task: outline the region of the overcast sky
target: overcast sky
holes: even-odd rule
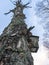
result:
[[[33,34],[39,36],[40,37],[39,44],[39,49],[37,53],[35,54],[31,54],[34,56],[35,62],[34,60],[35,63],[33,64],[38,65],[47,65],[48,61],[48,57],[47,53],[48,55],[48,51],[42,44],[42,36],[44,31],[42,26],[43,25],[39,24],[40,18],[38,18],[35,14],[36,10],[35,12],[35,6],[36,2],[40,1],[38,0],[29,0],[25,1],[27,0],[21,0],[25,3],[29,1],[31,1],[30,7],[31,6],[33,7],[30,9],[25,9],[24,12],[25,13],[27,18],[25,19],[27,20],[25,20],[29,28],[31,26],[35,26],[35,27],[32,31]],[[9,10],[14,8],[14,5],[8,0],[0,0],[0,35],[4,29],[10,22],[12,17],[12,13],[5,16],[4,13],[8,12]],[[13,1],[14,1],[15,0],[13,0]]]

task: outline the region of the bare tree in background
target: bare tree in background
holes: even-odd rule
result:
[[[39,2],[36,4],[36,15],[40,17],[41,18],[41,22],[45,31],[44,36],[43,34],[44,38],[43,36],[44,47],[45,45],[48,49],[49,47],[49,0],[43,0]]]

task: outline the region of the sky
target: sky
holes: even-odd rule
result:
[[[44,30],[41,24],[39,23],[40,19],[41,18],[38,18],[35,14],[36,10],[35,9],[35,4],[40,0],[22,0],[23,3],[25,3],[29,1],[31,2],[30,5],[32,8],[26,9],[25,8],[24,12],[26,16],[27,17],[25,21],[27,22],[25,23],[29,26],[28,27],[32,26],[36,26],[35,27],[31,32],[35,35],[39,36],[39,49],[37,53],[32,53],[32,55],[34,58],[34,65],[49,65],[48,53],[49,53],[48,49],[44,47],[42,43],[44,43],[42,41]],[[0,35],[2,33],[5,27],[7,27],[10,22],[12,17],[12,13],[5,16],[4,13],[8,12],[9,10],[14,8],[14,6],[10,1],[10,0],[0,0]],[[12,0],[13,1],[15,0]]]

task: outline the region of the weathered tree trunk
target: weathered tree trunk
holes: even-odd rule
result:
[[[0,65],[33,65],[33,59],[31,53],[32,52],[37,52],[38,48],[39,48],[38,43],[39,37],[37,36],[33,36],[31,32],[29,31],[34,27],[29,27],[31,28],[27,29],[27,25],[25,23],[24,19],[26,18],[24,14],[23,13],[23,7],[27,8],[25,7],[27,7],[27,3],[25,6],[20,3],[22,2],[18,1],[15,3],[17,3],[16,6],[16,8],[12,10],[9,10],[11,11],[5,14],[7,14],[11,12],[15,13],[14,14],[10,24],[6,27],[0,37]]]

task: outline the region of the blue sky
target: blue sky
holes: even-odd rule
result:
[[[40,36],[42,35],[43,31],[43,30],[42,26],[38,24],[39,19],[36,17],[34,8],[35,6],[35,1],[39,1],[37,0],[32,0],[34,1],[31,0],[31,4],[29,5],[33,7],[32,8],[26,9],[24,10],[24,14],[25,13],[27,18],[25,19],[27,20],[25,20],[28,26],[29,28],[29,26],[33,26],[34,24],[35,27],[33,31],[32,29],[33,34]],[[8,12],[9,10],[14,8],[14,5],[8,0],[0,0],[0,34],[1,34],[5,27],[10,23],[12,16],[12,14],[6,15],[5,17],[4,13]],[[23,0],[21,1],[23,1],[25,2],[23,3],[30,1],[30,0],[26,0],[28,1],[25,0],[26,1]]]
[[[25,9],[24,12],[25,13],[27,18],[26,17],[26,21],[25,19],[27,26],[28,24],[28,27],[32,26],[36,26],[35,27],[32,31],[33,34],[39,36],[40,38],[39,44],[40,43],[39,45],[40,47],[37,53],[35,54],[31,54],[34,56],[35,62],[34,60],[35,64],[35,65],[46,65],[46,63],[45,62],[47,59],[47,50],[44,46],[43,48],[42,41],[43,32],[44,32],[43,28],[41,24],[39,24],[40,18],[38,18],[35,14],[36,10],[35,12],[35,6],[36,2],[40,1],[38,0],[32,0],[31,1],[30,6],[32,6],[32,8],[30,9]],[[8,0],[0,0],[0,34],[1,34],[5,27],[11,22],[12,14],[12,13],[5,16],[4,13],[8,12],[9,10],[14,8],[14,5]],[[31,0],[22,0],[25,4],[27,2]],[[44,59],[42,59],[43,56]],[[15,0],[13,0],[13,1],[14,1]],[[37,60],[37,58],[38,58],[38,59]],[[40,60],[40,61],[39,62],[39,60]],[[45,64],[44,64],[44,63],[45,63]]]

